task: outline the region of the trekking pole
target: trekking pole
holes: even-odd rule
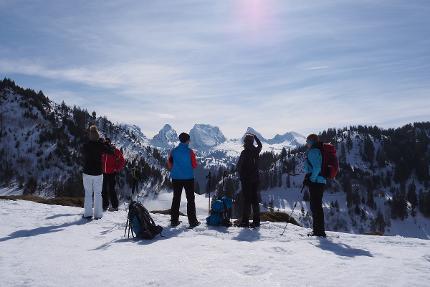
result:
[[[226,196],[225,183],[225,178],[229,176],[228,175],[227,171],[224,171],[223,175],[222,188],[222,195],[225,196]]]
[[[211,202],[210,204],[211,199],[210,195],[211,181],[211,174],[210,170],[207,176],[206,175],[207,183],[208,199],[208,213],[210,216],[211,206]]]
[[[292,210],[290,214],[287,222],[284,228],[282,233],[279,235],[283,236],[285,232],[289,222],[296,207],[298,202],[300,201],[298,200],[297,200],[294,205]],[[305,186],[304,183],[300,191],[300,193],[301,195]]]
[[[127,215],[127,220],[124,232],[124,239],[126,236],[127,229],[129,225],[129,220]]]

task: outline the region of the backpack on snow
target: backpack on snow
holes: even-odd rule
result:
[[[318,147],[320,149],[322,156],[321,176],[325,177],[327,179],[334,179],[336,176],[339,170],[339,164],[338,160],[335,146],[330,143],[320,143]]]
[[[210,216],[206,218],[207,225],[214,226],[227,226],[227,227],[231,226],[231,211],[233,203],[231,198],[227,197],[228,196],[224,196],[220,199],[217,199],[212,202],[211,207],[211,212]]]
[[[133,238],[146,239],[153,239],[156,235],[161,234],[163,228],[155,223],[148,211],[141,203],[135,201],[131,201],[129,205],[128,218],[127,216],[126,232],[128,228],[128,238],[130,238],[130,231],[131,231]]]

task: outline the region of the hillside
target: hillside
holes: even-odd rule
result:
[[[143,183],[147,190],[158,192],[163,185],[168,184],[165,180],[167,173],[163,167],[164,161],[158,151],[148,145],[147,140],[138,127],[113,123],[104,117],[97,117],[95,111],[90,115],[86,110],[78,107],[69,107],[64,103],[58,104],[51,101],[41,91],[37,92],[17,86],[13,81],[5,79],[0,84],[0,183],[12,190],[22,191],[26,194],[38,194],[49,197],[56,196],[83,196],[83,190],[81,176],[81,148],[86,136],[86,128],[92,123],[96,124],[102,132],[102,136],[111,138],[114,144],[123,151],[128,163],[124,171],[120,174],[119,183],[120,190],[124,193],[128,193],[129,169],[130,165],[133,161],[140,166],[147,176]]]
[[[87,223],[81,219],[82,210],[78,208],[46,205],[23,201],[6,201],[0,200],[0,242],[2,285],[7,286],[130,286],[172,286],[173,282],[177,286],[349,286],[427,286],[430,279],[430,241],[399,237],[368,236],[329,232],[327,240],[303,237],[307,230],[290,224],[284,237],[279,236],[284,225],[280,223],[263,223],[259,230],[232,228],[208,228],[204,226],[189,231],[184,224],[175,229],[167,228],[169,217],[162,215],[153,215],[155,221],[165,227],[164,238],[159,237],[151,241],[135,241],[124,238],[125,212],[109,213],[101,220]],[[199,216],[202,221],[206,214],[199,212]]]
[[[12,81],[5,79],[0,84],[0,194],[20,193],[41,195],[46,197],[65,196],[82,196],[83,192],[80,171],[80,148],[85,138],[85,129],[91,123],[97,124],[104,136],[110,137],[117,146],[123,150],[127,160],[127,167],[119,174],[118,186],[121,198],[126,198],[130,192],[130,167],[135,164],[141,168],[143,175],[140,187],[141,195],[156,198],[159,193],[170,189],[169,174],[164,167],[166,154],[177,144],[177,133],[171,125],[165,125],[155,137],[150,139],[136,126],[112,123],[106,117],[97,117],[96,113],[88,113],[85,109],[54,103],[41,92],[21,88]],[[330,183],[324,198],[327,230],[357,233],[376,233],[426,238],[430,238],[430,122],[422,122],[408,125],[394,129],[383,129],[376,127],[359,126],[321,131],[322,140],[334,143],[338,151],[341,169],[336,180]],[[304,227],[311,224],[308,202],[309,195],[306,189],[303,194],[299,193],[303,176],[304,148],[304,137],[291,131],[268,139],[250,127],[245,131],[259,134],[263,143],[263,152],[260,159],[260,190],[264,209],[271,210],[289,211],[297,199],[299,206],[293,215]],[[240,184],[234,167],[242,147],[241,139],[227,139],[218,127],[205,124],[196,124],[191,131],[200,164],[195,173],[197,181],[195,188],[201,192],[210,191],[212,195],[224,192],[239,201]],[[206,177],[209,171],[213,174],[208,185]],[[223,175],[227,175],[223,189]]]
[[[430,192],[429,185],[430,181],[429,170],[430,146],[430,123],[417,123],[399,128],[386,130],[375,127],[353,127],[325,132],[320,135],[324,141],[334,143],[337,148],[341,168],[338,177],[328,185],[324,199],[327,228],[331,230],[359,233],[378,232],[385,234],[397,234],[425,238],[430,238]],[[306,188],[303,195],[299,193],[303,177],[302,171],[305,158],[302,148],[276,156],[270,156],[262,163],[263,175],[262,195],[264,204],[267,208],[282,209],[286,206],[292,206],[296,199],[300,201],[299,209],[297,213],[300,222],[307,227],[310,223],[308,203],[309,195]]]

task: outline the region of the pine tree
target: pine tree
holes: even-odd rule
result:
[[[278,169],[278,187],[282,187],[283,183],[282,176],[282,170],[280,169]]]
[[[383,147],[379,148],[376,156],[376,160],[378,164],[379,167],[381,168],[385,167],[386,163],[386,158],[383,148],[381,148]]]
[[[343,182],[343,189],[346,194],[346,199],[348,208],[349,207],[351,207],[353,203],[352,186],[351,180],[349,176],[345,176]]]
[[[374,157],[374,145],[372,140],[369,135],[367,135],[364,140],[363,152],[364,160],[368,161],[369,163],[373,163]]]
[[[341,144],[340,155],[339,160],[342,164],[346,164],[346,148],[344,143]]]
[[[374,199],[373,189],[372,188],[368,188],[367,193],[367,201],[366,203],[370,208],[374,209],[376,206]]]
[[[418,203],[418,199],[416,191],[416,186],[414,182],[411,182],[408,188],[407,199],[410,203],[412,207],[412,209],[415,209]]]
[[[284,160],[285,159],[287,155],[287,151],[286,151],[285,147],[283,147],[281,152],[281,156],[280,154],[282,160]]]
[[[351,137],[352,136],[348,135],[346,144],[347,146],[348,152],[350,152],[353,146],[353,142]]]

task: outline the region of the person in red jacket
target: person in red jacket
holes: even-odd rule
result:
[[[117,211],[119,203],[117,193],[115,189],[116,177],[117,173],[123,169],[125,164],[125,160],[121,151],[112,144],[109,138],[106,138],[105,143],[110,146],[114,149],[114,154],[102,154],[103,176],[103,189],[102,193],[103,201],[103,209],[105,212],[111,203],[111,208],[109,208],[109,211]]]

